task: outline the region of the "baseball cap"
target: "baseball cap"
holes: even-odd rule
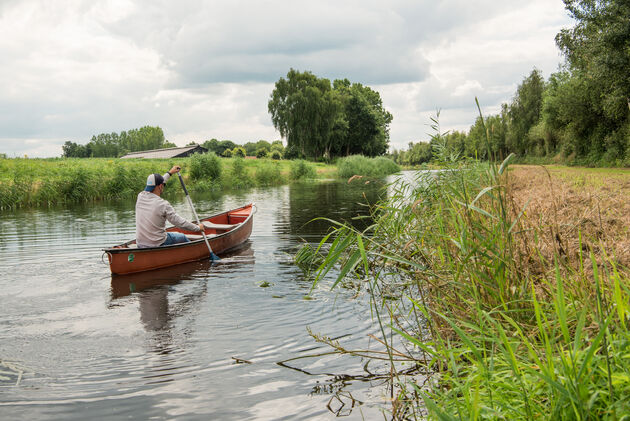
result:
[[[155,173],[148,176],[146,184],[145,191],[149,191],[150,192],[154,190],[156,186],[160,186],[159,185],[164,183],[164,179],[162,175]]]

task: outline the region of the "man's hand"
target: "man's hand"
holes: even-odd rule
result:
[[[173,175],[176,173],[180,172],[181,168],[180,166],[176,165],[174,165],[169,172],[172,176]]]
[[[205,226],[203,224],[199,224],[198,226],[200,230],[200,232],[206,231],[205,230]]]

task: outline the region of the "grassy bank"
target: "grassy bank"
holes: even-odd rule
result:
[[[143,188],[148,174],[155,172],[164,173],[176,164],[182,166],[182,174],[191,190],[238,189],[260,186],[279,185],[300,180],[335,179],[339,173],[336,165],[296,160],[292,161],[263,159],[220,158],[211,153],[187,158],[142,160],[126,160],[103,158],[64,158],[44,159],[0,158],[0,209],[42,206],[114,199],[124,197],[132,197]],[[353,175],[381,176],[396,171],[398,166],[389,167],[389,172],[383,170],[383,158],[372,159],[351,157],[357,162],[361,161],[363,165],[350,167]],[[364,171],[379,168],[378,174]],[[365,165],[364,162],[375,162],[375,165]],[[166,194],[172,194],[169,188]]]
[[[562,167],[517,167],[476,165],[460,167],[455,164],[442,172],[428,174],[410,184],[397,186],[390,198],[373,209],[378,223],[366,234],[341,225],[321,245],[321,260],[313,259],[315,251],[306,247],[298,255],[299,263],[322,262],[315,270],[318,281],[336,264],[342,267],[335,285],[369,290],[376,316],[381,326],[382,342],[391,375],[392,403],[388,408],[395,419],[419,419],[427,414],[433,419],[622,419],[630,413],[630,275],[630,215],[629,208],[630,180],[625,170],[584,170]],[[331,343],[339,353],[359,354]],[[391,334],[402,340],[402,345],[396,345]]]

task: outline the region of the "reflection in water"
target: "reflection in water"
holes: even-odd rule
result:
[[[214,263],[209,260],[203,260],[181,264],[160,269],[149,271],[125,275],[111,275],[111,291],[112,299],[123,297],[135,292],[164,285],[175,285],[182,281],[201,276],[210,276],[213,266],[220,266],[223,270],[234,265],[253,265],[255,262],[253,250],[251,246],[251,240],[249,240],[238,248],[222,255],[220,262]]]
[[[369,213],[365,203],[375,203],[385,192],[382,183],[325,182],[245,190],[237,193],[191,192],[199,215],[207,215],[254,201],[259,207],[250,241],[217,264],[201,261],[150,272],[111,277],[107,263],[101,263],[102,248],[134,237],[134,198],[108,203],[81,204],[74,207],[5,212],[0,219],[0,261],[0,309],[0,359],[28,367],[17,388],[14,382],[0,382],[0,406],[3,419],[121,419],[125,418],[188,419],[331,419],[361,405],[349,418],[374,418],[381,415],[380,379],[369,375],[361,358],[333,356],[301,360],[290,369],[276,364],[302,354],[330,351],[323,344],[315,344],[306,329],[337,339],[347,349],[379,348],[380,344],[370,343],[369,335],[381,335],[371,318],[369,306],[342,289],[331,292],[325,283],[312,290],[312,283],[291,260],[302,239],[317,243],[329,229],[327,221],[308,222],[317,216],[353,222],[359,228],[370,222],[351,219]],[[192,218],[185,199],[173,189],[169,200],[181,216]],[[235,356],[253,364],[235,364]],[[369,366],[372,373],[379,373],[378,367]]]
[[[187,263],[156,270],[126,275],[112,275],[111,284],[112,301],[129,295],[133,293],[138,293],[140,317],[142,324],[147,331],[156,333],[151,341],[151,347],[153,351],[162,354],[167,354],[171,352],[173,345],[173,340],[171,331],[173,319],[187,313],[199,303],[203,301],[204,297],[207,293],[207,278],[212,276],[213,269],[220,266],[223,270],[236,265],[241,267],[254,264],[254,256],[250,240],[239,248],[223,255],[221,260],[217,263],[207,260]],[[170,286],[196,279],[201,279],[199,286],[189,293],[183,295],[174,302],[169,304],[169,296]]]

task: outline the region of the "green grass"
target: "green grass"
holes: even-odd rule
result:
[[[527,220],[525,209],[514,209],[507,183],[507,161],[501,165],[453,163],[441,172],[422,175],[413,184],[393,184],[390,197],[372,209],[377,222],[366,233],[338,223],[316,250],[308,246],[295,257],[320,282],[336,267],[339,274],[331,280],[333,288],[365,286],[370,295],[373,312],[381,328],[381,336],[390,364],[390,381],[396,395],[390,410],[393,419],[422,419],[426,409],[430,419],[538,419],[561,420],[630,419],[630,270],[616,266],[614,258],[597,249],[579,248],[575,259],[540,248],[535,236],[523,235],[531,229],[544,236],[550,229]],[[401,361],[415,369],[413,377],[400,370]],[[405,346],[395,346],[390,337],[395,332]],[[337,353],[357,353],[337,347]]]

